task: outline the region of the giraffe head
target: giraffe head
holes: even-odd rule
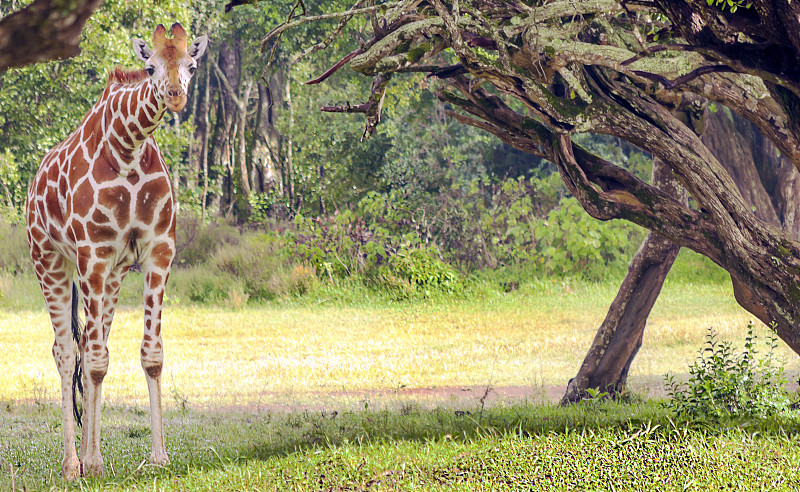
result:
[[[206,50],[208,39],[205,35],[198,37],[187,47],[187,33],[179,23],[174,23],[170,30],[172,37],[166,38],[166,28],[160,23],[153,34],[153,50],[149,48],[145,41],[137,38],[133,40],[133,47],[137,56],[145,62],[145,68],[156,89],[156,94],[170,110],[179,111],[183,109],[187,101],[187,91],[189,82],[196,69],[199,59]]]

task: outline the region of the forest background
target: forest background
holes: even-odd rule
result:
[[[409,74],[395,82],[399,87],[387,95],[382,123],[370,139],[360,142],[362,123],[359,118],[321,112],[320,106],[360,101],[369,91],[368,81],[349,70],[341,70],[320,85],[306,85],[366,39],[369,22],[355,18],[327,49],[306,56],[313,43],[322,42],[337,21],[309,23],[288,32],[275,53],[260,53],[259,42],[265,32],[285,20],[294,2],[264,2],[222,14],[220,5],[205,0],[132,4],[121,0],[106,2],[89,20],[82,34],[82,54],[76,58],[13,69],[0,75],[0,199],[2,210],[0,267],[10,277],[29,270],[21,213],[28,184],[45,152],[68,135],[101,93],[108,71],[115,66],[137,67],[129,39],[148,38],[155,24],[177,21],[211,37],[210,48],[193,81],[185,111],[167,115],[156,135],[171,172],[179,204],[177,280],[170,283],[174,298],[196,303],[243,303],[305,294],[323,284],[353,284],[394,300],[469,294],[479,284],[514,291],[523,282],[570,277],[591,281],[620,277],[645,234],[639,227],[622,221],[601,222],[591,218],[565,189],[553,164],[516,150],[480,130],[455,122],[428,88],[437,82],[421,73]],[[706,140],[731,141],[723,136],[736,133],[738,160],[761,163],[773,171],[796,173],[754,128],[725,109],[712,106]],[[649,181],[652,157],[613,137],[584,134],[574,137],[581,145]],[[791,205],[779,183],[794,183],[792,178],[765,180],[766,195]],[[347,9],[343,1],[304,2],[309,14]],[[718,280],[726,277],[709,262],[694,256],[703,273]],[[3,1],[0,17],[19,9],[25,2]],[[780,211],[782,221],[797,236],[792,210]]]

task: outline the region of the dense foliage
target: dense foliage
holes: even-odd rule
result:
[[[306,292],[315,280],[332,281],[354,276],[389,296],[399,298],[461,293],[472,271],[513,269],[535,275],[578,275],[593,280],[623,268],[643,234],[628,224],[594,222],[569,196],[551,164],[518,151],[479,130],[457,123],[428,89],[432,81],[420,74],[410,74],[395,81],[401,89],[388,97],[383,123],[369,141],[359,143],[360,120],[318,112],[321,105],[356,100],[367,90],[363,79],[342,70],[320,87],[301,83],[317,76],[355,46],[369,26],[366,20],[351,23],[342,37],[314,57],[298,58],[309,43],[321,40],[334,23],[308,24],[292,34],[306,43],[280,45],[269,67],[267,53],[260,55],[256,45],[262,31],[284,20],[291,7],[289,2],[240,7],[223,16],[216,4],[198,0],[187,3],[165,2],[141,4],[134,9],[125,1],[107,1],[90,19],[82,35],[82,55],[72,59],[14,69],[0,75],[0,202],[10,250],[3,257],[3,270],[14,273],[27,268],[19,223],[27,185],[45,152],[72,131],[102,90],[109,70],[116,65],[137,66],[129,41],[134,36],[148,40],[156,23],[182,22],[194,35],[205,31],[213,40],[193,82],[188,106],[181,114],[168,114],[156,136],[174,179],[180,205],[178,268],[202,267],[215,271],[215,276],[191,275],[189,298],[198,302],[221,302],[232,296],[244,302]],[[649,174],[649,157],[631,147],[619,148],[613,140],[584,134],[575,138],[644,177]],[[307,2],[311,14],[345,7],[340,1]],[[13,3],[0,5],[0,17],[20,6]]]

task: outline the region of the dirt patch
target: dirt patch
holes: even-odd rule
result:
[[[342,390],[297,394],[264,393],[256,395],[249,395],[248,400],[257,403],[209,404],[192,404],[191,409],[218,412],[268,413],[273,412],[285,413],[302,411],[325,412],[357,411],[367,409],[385,409],[400,410],[411,407],[430,409],[439,408],[470,411],[483,406],[488,408],[500,405],[508,406],[525,404],[558,403],[566,391],[566,385],[548,386],[455,386],[420,388],[405,388],[366,390]],[[663,378],[649,377],[633,377],[629,382],[630,389],[637,394],[651,398],[665,396]]]

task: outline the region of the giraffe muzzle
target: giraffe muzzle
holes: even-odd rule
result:
[[[173,111],[181,111],[185,106],[187,102],[187,97],[186,93],[182,90],[178,89],[169,89],[166,96],[165,101],[168,108]]]

